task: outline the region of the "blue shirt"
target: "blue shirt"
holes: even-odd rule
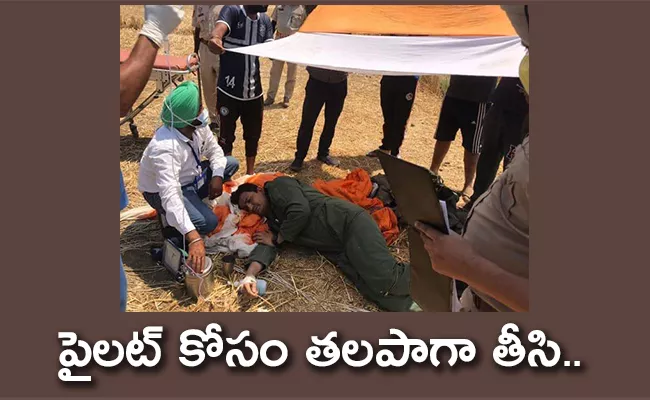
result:
[[[255,100],[263,95],[261,83],[259,58],[257,56],[247,55],[226,51],[220,58],[220,68],[217,86],[219,90],[232,97],[241,100]],[[258,13],[256,21],[249,18],[242,6],[232,5],[225,5],[221,11],[217,23],[225,23],[229,28],[223,39],[223,45],[225,49],[230,49],[258,44],[273,40],[273,27],[269,16],[265,13]]]
[[[122,172],[120,170],[120,187],[121,191],[120,202],[120,211],[124,209],[128,204],[128,198],[124,183],[123,178]]]

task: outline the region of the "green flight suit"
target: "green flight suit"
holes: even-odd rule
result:
[[[265,184],[264,190],[270,202],[271,213],[267,218],[267,222],[272,231],[280,233],[285,241],[318,250],[325,253],[340,254],[338,265],[364,296],[378,305],[382,309],[392,311],[408,311],[413,302],[410,296],[410,265],[396,262],[391,254],[377,224],[364,209],[347,201],[328,196],[309,186],[289,177],[280,177]],[[254,261],[261,263],[266,269],[276,257],[276,248],[259,244],[250,255],[247,264]]]

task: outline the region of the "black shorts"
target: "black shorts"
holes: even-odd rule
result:
[[[460,130],[463,138],[462,144],[465,149],[473,154],[480,154],[481,144],[481,126],[484,118],[487,112],[488,106],[488,102],[474,102],[450,97],[446,96],[443,102],[436,132],[435,139],[441,141],[454,141],[457,131]]]
[[[528,113],[521,110],[506,110],[497,103],[491,106],[482,124],[482,130],[483,150],[486,152],[495,152],[504,156],[504,168],[510,162],[517,146],[521,144],[524,138],[524,132],[526,120]]]
[[[233,145],[235,141],[236,123],[240,118],[243,129],[243,138],[245,142],[245,149],[246,157],[257,156],[258,145],[262,130],[263,114],[264,107],[262,95],[258,99],[248,100],[238,100],[226,94],[219,90],[217,96],[217,110],[220,116],[220,121],[219,144],[226,155],[231,155],[233,150]]]

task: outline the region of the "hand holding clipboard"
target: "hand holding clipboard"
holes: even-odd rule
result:
[[[440,274],[433,269],[428,250],[439,236],[449,237],[449,230],[443,209],[436,194],[436,186],[434,175],[427,169],[381,152],[379,152],[378,157],[383,168],[400,212],[404,217],[409,226],[408,233],[411,270],[411,296],[424,311],[433,311],[448,312],[452,310],[453,280],[447,276]],[[419,232],[424,232],[424,241]]]

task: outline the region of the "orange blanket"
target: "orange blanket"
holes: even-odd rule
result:
[[[269,229],[267,224],[263,222],[262,217],[241,211],[241,218],[237,226],[238,228],[234,234],[247,234],[247,240],[248,244],[253,244],[252,237],[254,233],[267,231]],[[228,215],[230,214],[230,208],[226,205],[220,205],[214,207],[213,211],[218,218],[219,224],[215,230],[208,235],[208,237],[212,236],[221,231]],[[279,173],[269,173],[267,174],[256,174],[245,180],[245,183],[252,183],[261,187],[266,183],[285,174]],[[230,181],[224,184],[224,192],[231,193],[237,187],[237,183]]]
[[[379,227],[386,241],[390,245],[399,237],[399,231],[397,217],[391,209],[384,206],[381,200],[369,198],[372,187],[369,174],[364,169],[356,169],[342,179],[328,181],[318,180],[314,182],[313,187],[324,194],[349,201],[367,210],[371,215]],[[268,226],[260,216],[242,211],[242,215],[237,227],[235,234],[247,234],[249,244],[253,244],[252,237],[254,233],[269,230]],[[222,230],[225,222],[231,212],[227,205],[214,206],[213,210],[218,218],[219,224],[215,230],[208,235],[209,238]],[[256,184],[261,187],[266,183],[285,174],[279,173],[257,174],[249,178],[244,182]],[[237,183],[231,181],[224,184],[224,192],[231,193],[237,187]],[[155,213],[149,217],[155,217]]]
[[[378,225],[388,245],[393,243],[399,236],[399,231],[397,217],[391,209],[384,206],[380,199],[373,198],[369,198],[372,188],[372,184],[369,174],[364,170],[359,168],[353,171],[343,179],[327,181],[318,180],[312,185],[319,191],[327,195],[347,200],[367,210]]]

